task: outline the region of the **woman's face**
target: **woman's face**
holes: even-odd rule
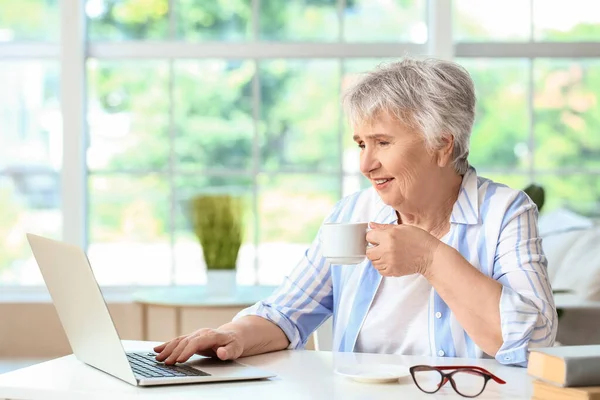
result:
[[[354,133],[354,139],[361,149],[360,158],[360,169],[364,176],[368,178],[384,202],[397,210],[419,208],[420,203],[431,193],[431,184],[435,182],[436,173],[439,177],[439,154],[428,151],[422,135],[387,114],[382,113],[372,121],[356,126]]]

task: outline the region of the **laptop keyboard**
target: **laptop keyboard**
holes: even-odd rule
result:
[[[157,362],[155,358],[156,354],[152,353],[128,353],[127,356],[129,362],[136,376],[146,378],[173,377],[196,376],[210,376],[210,374],[200,370],[184,365],[178,364],[169,366],[162,363]]]

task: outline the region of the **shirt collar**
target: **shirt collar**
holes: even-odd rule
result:
[[[377,209],[375,216],[371,221],[382,224],[396,224],[398,219],[396,212],[392,207],[384,203],[375,190],[373,188],[375,194],[378,198],[377,200],[381,205],[381,207]]]
[[[479,207],[478,184],[478,179],[476,171],[473,167],[470,167],[463,177],[461,186],[457,200],[454,205],[450,222],[453,223],[472,225],[479,223]]]
[[[464,174],[458,197],[453,207],[450,222],[454,223],[471,225],[479,223],[478,185],[478,180],[476,171],[473,167],[469,167],[468,171]],[[378,208],[373,221],[377,223],[386,224],[396,224],[398,219],[395,210],[390,206],[384,203],[380,197],[377,198],[382,207]]]

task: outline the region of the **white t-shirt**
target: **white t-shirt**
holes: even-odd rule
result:
[[[383,277],[379,287],[358,336],[355,348],[355,352],[431,356],[428,327],[428,304],[432,286],[420,273],[401,277]]]

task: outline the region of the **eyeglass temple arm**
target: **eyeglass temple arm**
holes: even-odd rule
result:
[[[466,370],[475,370],[484,373],[488,375],[496,382],[500,384],[506,384],[506,382],[500,378],[496,376],[487,370],[481,367],[473,366],[434,366],[435,369],[442,370],[456,369],[459,370],[461,369]]]

